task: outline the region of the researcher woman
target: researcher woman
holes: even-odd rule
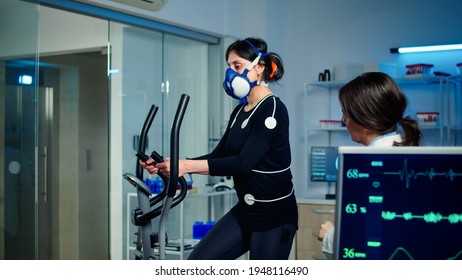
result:
[[[238,199],[237,204],[219,220],[216,224],[196,246],[188,259],[235,259],[248,252],[251,260],[276,259],[288,259],[295,234],[298,228],[298,213],[291,173],[291,152],[289,140],[289,118],[287,109],[279,97],[272,92],[269,85],[278,81],[283,77],[284,71],[282,59],[277,53],[268,52],[266,42],[258,37],[235,41],[227,49],[225,58],[229,67],[226,71],[223,86],[227,95],[240,101],[231,114],[226,130],[215,149],[209,154],[192,159],[179,160],[179,176],[186,173],[219,176],[232,176]],[[151,166],[141,163],[151,173],[161,172],[169,175],[171,166],[167,161]]]
[[[418,126],[417,121],[409,116],[403,116],[407,107],[407,99],[393,79],[387,74],[380,72],[366,72],[349,82],[340,89],[339,94],[340,105],[344,116],[343,119],[352,140],[365,146],[420,146],[423,140],[422,134]],[[333,249],[334,224],[329,221],[325,221],[321,226],[318,238],[322,243],[322,250],[330,260],[333,256]]]

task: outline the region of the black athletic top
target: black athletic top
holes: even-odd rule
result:
[[[213,152],[196,159],[208,159],[209,174],[213,176],[232,176],[239,201],[231,210],[242,226],[253,231],[261,231],[270,229],[289,222],[298,228],[298,212],[293,187],[291,169],[291,153],[289,139],[289,121],[287,109],[276,95],[269,95],[263,99],[250,112],[245,112],[243,108],[246,104],[240,104],[233,110],[226,130],[221,140]],[[250,194],[257,200],[275,200],[270,202],[262,202],[256,201],[251,205],[247,204],[244,199],[245,194]]]

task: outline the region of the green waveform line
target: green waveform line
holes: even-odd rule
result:
[[[397,255],[401,250],[410,260],[414,260],[413,256],[404,248],[403,247],[400,247],[396,248],[394,252],[390,255],[389,260],[393,260],[396,254]]]
[[[397,247],[394,251],[390,256],[388,259],[389,260],[393,260],[394,258],[400,251],[404,253],[410,260],[414,260],[415,259],[405,248],[401,247]],[[446,259],[447,260],[455,260],[459,258],[462,254],[462,250],[458,252],[453,256]]]
[[[401,180],[405,180],[406,184],[406,188],[409,188],[410,183],[410,179],[416,179],[420,176],[427,177],[431,180],[435,177],[439,176],[447,178],[449,178],[450,181],[454,181],[455,177],[462,176],[462,173],[458,173],[456,172],[452,169],[450,169],[446,172],[438,172],[434,171],[434,168],[432,167],[428,170],[421,172],[416,171],[412,170],[408,171],[408,163],[406,158],[403,163],[403,165],[400,171],[392,172],[383,172],[384,175],[397,175],[399,176]]]
[[[451,224],[455,224],[461,222],[462,224],[462,214],[452,213],[445,217],[440,213],[438,213],[430,212],[423,215],[415,215],[410,212],[405,212],[401,215],[396,213],[397,212],[386,211],[382,211],[381,216],[384,220],[392,220],[397,218],[401,218],[407,221],[409,220],[416,219],[423,219],[425,222],[430,223],[437,223],[441,221],[446,220]]]
[[[458,257],[462,255],[462,251],[459,251],[457,254],[452,257],[451,257],[446,260],[454,260],[460,258]]]

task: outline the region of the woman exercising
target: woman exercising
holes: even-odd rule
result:
[[[288,259],[295,233],[298,228],[298,213],[291,173],[291,153],[289,139],[289,119],[287,109],[281,100],[269,89],[269,84],[280,80],[284,73],[283,63],[279,55],[267,51],[267,45],[264,40],[256,38],[248,38],[244,40],[237,40],[228,47],[226,54],[228,68],[225,75],[224,88],[228,95],[241,101],[232,112],[226,131],[215,149],[209,154],[197,158],[179,161],[179,176],[189,173],[217,176],[232,176],[238,198],[237,204],[219,220],[216,224],[196,246],[188,259],[235,259],[249,251],[249,258],[253,260],[272,259]],[[159,172],[169,175],[170,165],[168,161],[150,167],[151,160],[141,164],[152,174]]]

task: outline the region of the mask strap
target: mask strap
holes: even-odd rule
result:
[[[251,61],[253,62],[247,66],[246,69],[250,71],[254,67],[257,65],[261,57],[261,53],[259,53],[257,57],[253,60],[255,61]]]
[[[251,70],[255,65],[257,65],[261,57],[268,55],[266,54],[268,53],[263,53],[258,50],[250,41],[246,40],[243,40],[251,46],[257,55],[257,56],[248,67],[246,67],[247,70]]]

